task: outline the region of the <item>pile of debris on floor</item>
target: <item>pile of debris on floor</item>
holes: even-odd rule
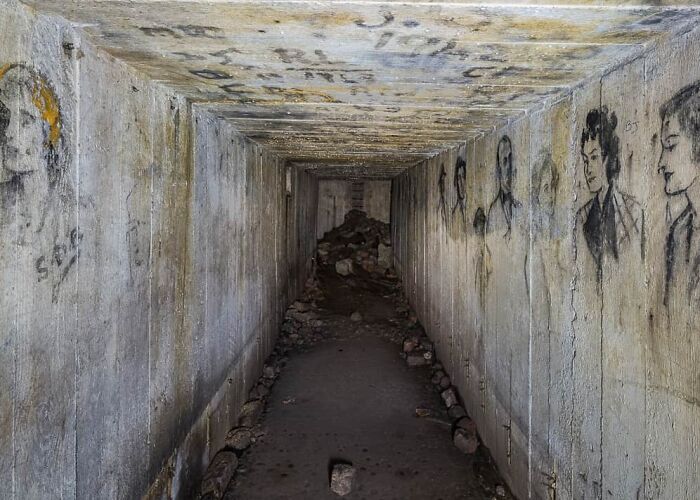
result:
[[[365,212],[358,210],[352,210],[346,214],[343,224],[325,234],[318,246],[318,261],[321,266],[333,266],[338,274],[345,277],[352,275],[366,278],[395,277],[392,270],[393,257],[390,236],[390,225],[368,217]]]

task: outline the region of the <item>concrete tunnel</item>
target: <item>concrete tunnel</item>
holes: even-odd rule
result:
[[[0,0],[0,499],[261,498],[450,499],[465,498],[608,499],[692,499],[700,497],[700,232],[695,205],[700,202],[700,3],[692,1],[467,0]]]

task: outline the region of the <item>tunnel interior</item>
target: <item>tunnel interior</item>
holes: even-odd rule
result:
[[[700,343],[698,336],[700,258],[694,194],[700,190],[700,7],[695,1],[594,1],[242,0],[0,0],[0,498],[542,498],[696,498],[700,485]]]

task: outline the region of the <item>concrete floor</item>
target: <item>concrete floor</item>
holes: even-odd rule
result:
[[[452,445],[450,424],[438,393],[431,387],[429,368],[409,368],[399,355],[400,346],[386,338],[386,332],[401,324],[390,296],[355,287],[349,288],[332,275],[325,278],[326,296],[332,299],[323,303],[324,340],[302,352],[293,352],[273,389],[261,424],[264,434],[252,448],[243,455],[240,468],[225,498],[232,499],[308,499],[339,498],[329,490],[329,466],[335,461],[352,462],[357,469],[354,490],[346,499],[434,499],[493,498],[496,484],[501,484],[483,450],[472,456],[463,455]],[[416,418],[416,407],[431,408],[431,417]],[[348,314],[357,309],[365,316],[363,322],[352,322]]]

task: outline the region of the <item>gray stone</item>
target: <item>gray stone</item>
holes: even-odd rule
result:
[[[408,354],[406,358],[407,364],[412,367],[419,366],[423,366],[427,363],[425,359],[421,353],[417,353],[413,352]]]
[[[200,498],[211,498],[218,499],[222,498],[227,486],[235,474],[236,469],[238,465],[238,460],[236,454],[231,451],[219,451],[210,464],[201,483],[200,490]]]
[[[442,392],[441,396],[447,408],[450,408],[458,403],[458,398],[454,389],[454,388],[450,387]]]
[[[332,470],[330,488],[334,493],[340,496],[345,496],[352,492],[356,471],[352,465],[346,464],[336,464]]]
[[[363,320],[362,314],[360,312],[356,311],[352,313],[350,317],[351,321],[355,322],[359,322]]]
[[[385,245],[380,243],[378,247],[378,257],[377,262],[379,267],[386,269],[392,266],[393,255],[391,246]]]
[[[448,409],[448,415],[451,419],[456,420],[458,420],[466,416],[466,412],[464,408],[460,405],[455,405]]]
[[[264,406],[262,400],[252,400],[244,404],[241,410],[239,417],[239,422],[240,426],[247,427],[251,427],[255,424],[262,413]]]
[[[336,272],[342,276],[347,276],[353,273],[353,264],[351,258],[346,258],[348,259],[343,259],[336,262],[335,266]]]
[[[415,342],[411,339],[405,339],[403,342],[403,352],[409,353],[413,351],[414,351],[417,346]]]
[[[225,446],[236,451],[242,451],[248,448],[252,444],[253,436],[252,432],[249,428],[243,427],[237,427],[230,430],[225,439]]]
[[[455,427],[462,429],[469,434],[476,436],[477,434],[477,430],[476,423],[470,418],[465,416],[461,418],[456,422]]]
[[[478,448],[479,444],[478,438],[474,435],[471,435],[463,429],[459,428],[455,430],[453,438],[453,442],[456,447],[461,451],[466,454],[472,454],[476,452]]]
[[[255,388],[257,395],[260,398],[268,396],[270,392],[270,390],[267,386],[262,383],[259,383]]]
[[[297,311],[302,312],[306,312],[310,310],[311,309],[311,305],[307,303],[299,301],[295,301],[292,305],[291,307]]]
[[[431,379],[431,382],[435,385],[440,385],[440,383],[442,379],[446,374],[441,370],[437,370],[433,375]]]
[[[451,385],[451,381],[449,377],[449,376],[446,375],[442,377],[439,383],[439,384],[442,389],[446,389],[450,387]]]

